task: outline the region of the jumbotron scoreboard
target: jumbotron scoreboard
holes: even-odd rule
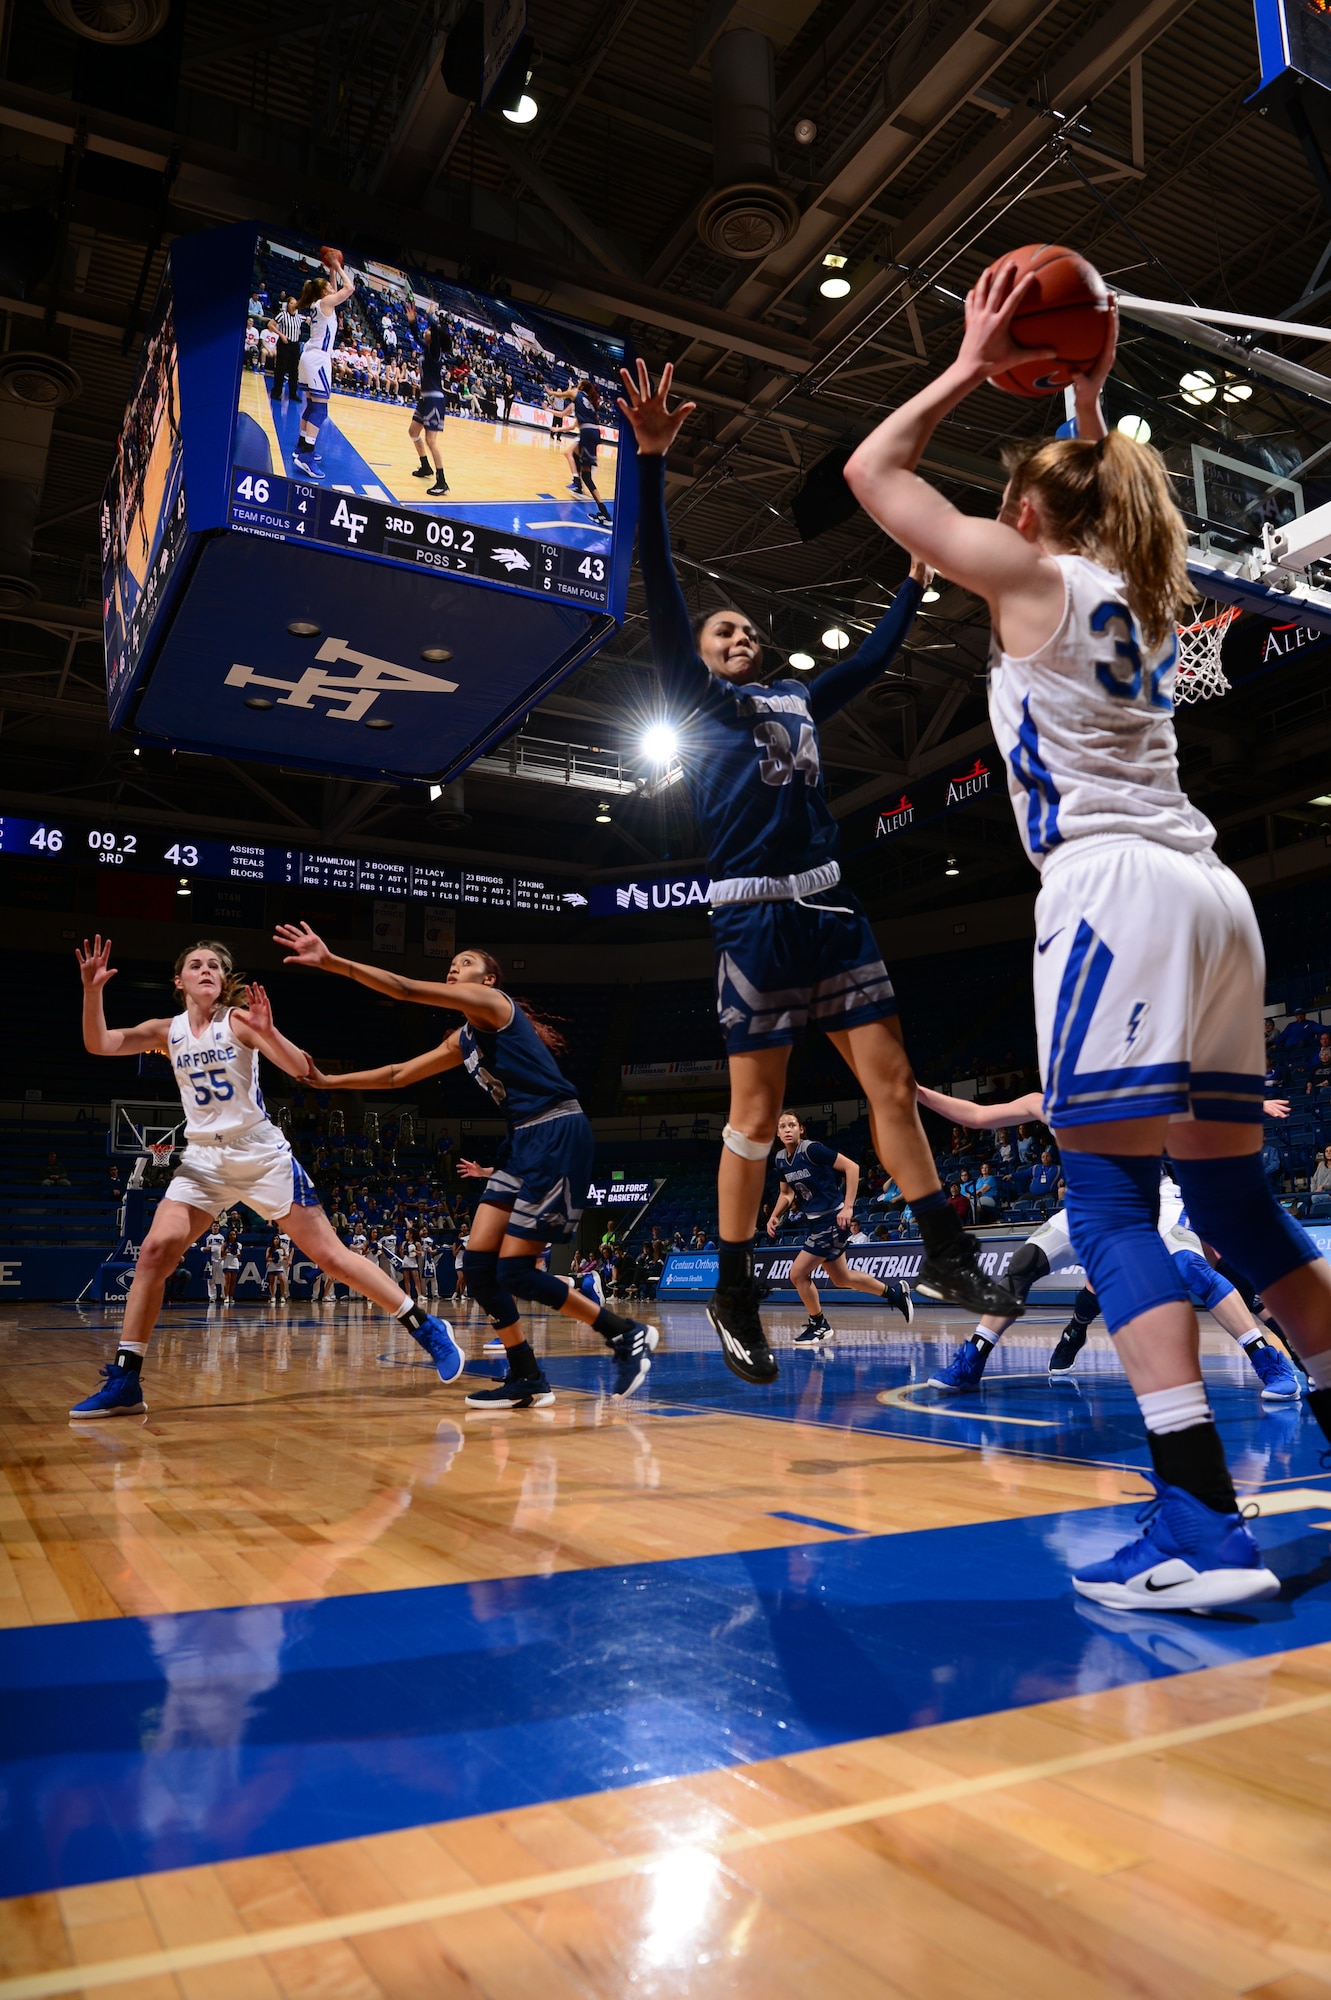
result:
[[[632,435],[615,406],[625,345],[601,329],[419,271],[250,223],[176,241],[147,334],[101,519],[109,720],[148,742],[341,774],[447,781],[514,728],[537,702],[602,645],[623,618],[635,523]],[[278,314],[293,314],[304,341],[319,324],[315,293],[339,291],[325,416],[310,454],[308,391],[277,366]],[[426,365],[426,332],[439,369],[442,428],[430,434],[442,480],[409,430]],[[573,472],[573,395],[596,409],[594,491]]]

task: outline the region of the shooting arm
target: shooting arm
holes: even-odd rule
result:
[[[987,1106],[934,1091],[923,1086],[917,1086],[917,1096],[920,1104],[966,1129],[989,1130],[1041,1119],[1043,1115],[1043,1097],[1037,1092],[1007,1103]]]

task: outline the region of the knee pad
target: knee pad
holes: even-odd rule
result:
[[[500,1258],[497,1268],[500,1284],[519,1297],[555,1310],[561,1310],[570,1296],[570,1287],[565,1281],[548,1272],[538,1269],[531,1258],[519,1257]]]
[[[475,1252],[464,1250],[462,1260],[463,1274],[469,1294],[497,1327],[511,1326],[519,1317],[516,1301],[502,1287],[497,1276],[498,1259],[497,1252]]]
[[[1296,1220],[1280,1206],[1268,1184],[1257,1153],[1213,1159],[1173,1161],[1174,1173],[1185,1200],[1189,1223],[1205,1241],[1214,1245],[1260,1293],[1301,1265],[1314,1261],[1320,1254],[1316,1244]]]
[[[747,1160],[758,1161],[766,1161],[772,1149],[772,1141],[758,1141],[750,1139],[727,1123],[723,1128],[722,1139],[724,1145],[738,1156]]]
[[[1062,1162],[1067,1189],[1067,1213],[1072,1243],[1094,1288],[1111,1335],[1156,1305],[1187,1301],[1186,1285],[1158,1231],[1160,1167],[1155,1157],[1101,1155],[1067,1151]]]
[[[1051,1268],[1048,1256],[1037,1244],[1026,1242],[1016,1251],[1001,1282],[1023,1303],[1034,1283],[1049,1274]]]
[[[328,404],[326,400],[317,400],[307,392],[306,406],[302,414],[304,421],[317,432],[328,419]]]
[[[1173,1251],[1173,1257],[1193,1304],[1209,1311],[1234,1293],[1234,1287],[1211,1266],[1205,1257],[1189,1248]]]

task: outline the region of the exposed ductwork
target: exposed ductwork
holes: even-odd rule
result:
[[[698,215],[698,233],[715,251],[744,262],[765,257],[787,240],[799,220],[798,204],[778,185],[775,136],[775,57],[771,39],[754,27],[732,27],[718,37],[712,48],[714,191],[704,201]]]
[[[81,394],[81,380],[69,364],[41,352],[13,352],[0,356],[0,610],[17,609],[39,595],[31,579],[34,531],[43,488],[55,410]]]
[[[125,47],[146,41],[157,35],[165,25],[170,11],[170,0],[44,0],[48,12],[63,26],[83,39],[107,45]]]

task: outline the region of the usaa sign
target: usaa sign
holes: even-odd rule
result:
[[[710,907],[712,886],[710,877],[687,875],[682,877],[594,886],[589,891],[590,915],[597,916],[660,914],[689,908],[705,913]]]

